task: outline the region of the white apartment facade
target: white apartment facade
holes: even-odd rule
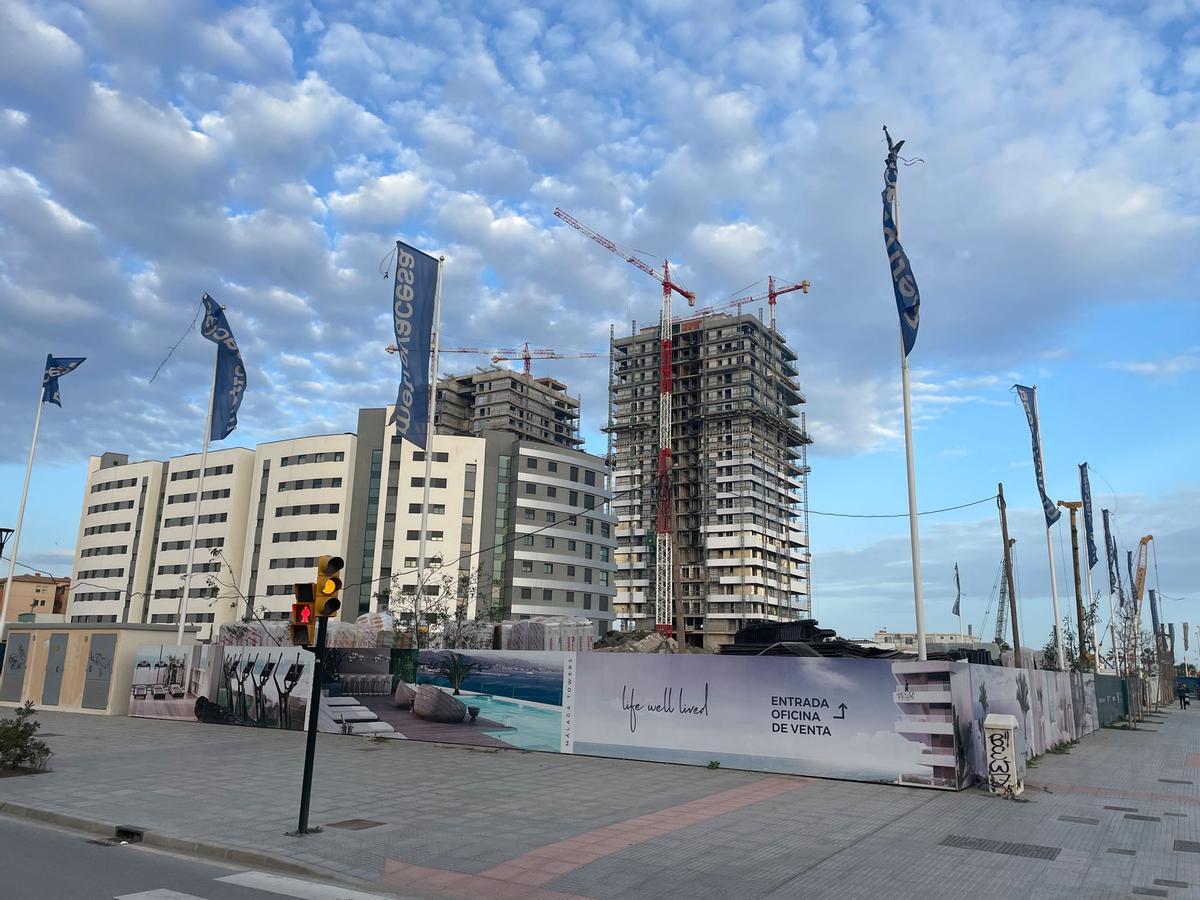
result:
[[[202,486],[200,476],[200,453],[171,458],[168,462],[158,530],[156,559],[150,582],[148,622],[155,624],[177,623],[183,593],[187,579],[187,565],[195,526],[195,545],[186,614],[187,623],[200,625],[199,640],[210,639],[221,625],[241,616],[240,590],[235,573],[241,573],[255,451],[244,448],[230,448],[208,452]],[[197,509],[197,492],[203,488]]]
[[[357,442],[354,434],[334,434],[298,438],[257,445],[239,581],[245,602],[264,620],[287,619],[294,598],[293,583],[313,581],[316,558],[325,554],[345,557],[350,516],[350,498]]]
[[[143,621],[146,608],[146,586],[155,558],[155,536],[159,515],[165,464],[157,461],[130,463],[127,455],[106,453],[90,458],[78,531],[68,607],[70,621],[83,622]]]

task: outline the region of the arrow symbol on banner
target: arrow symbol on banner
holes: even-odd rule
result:
[[[843,702],[838,705],[838,707],[841,712],[839,715],[835,715],[831,718],[836,719],[845,719],[845,712],[847,708],[847,704]]]

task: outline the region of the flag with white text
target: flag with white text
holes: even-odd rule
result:
[[[401,375],[395,407],[390,421],[395,423],[397,435],[426,450],[431,386],[431,354],[434,311],[440,266],[440,261],[401,242],[397,242],[395,278],[393,288],[393,311],[395,346],[401,361]]]
[[[231,331],[224,309],[206,292],[202,298],[204,313],[200,334],[217,345],[217,358],[213,386],[210,434],[209,439],[215,441],[226,437],[237,427],[237,415],[247,384],[245,368],[238,345]]]

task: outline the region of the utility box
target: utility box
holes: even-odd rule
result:
[[[1001,714],[988,714],[983,722],[986,775],[991,792],[1012,797],[1018,796],[1024,792],[1025,763],[1024,742],[1017,717]]]

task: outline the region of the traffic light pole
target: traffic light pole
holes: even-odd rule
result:
[[[296,832],[298,836],[322,831],[319,827],[309,829],[308,824],[311,792],[313,777],[323,674],[323,656],[325,648],[328,623],[328,616],[318,616],[316,642],[313,649],[315,661],[310,702],[298,827]]]

